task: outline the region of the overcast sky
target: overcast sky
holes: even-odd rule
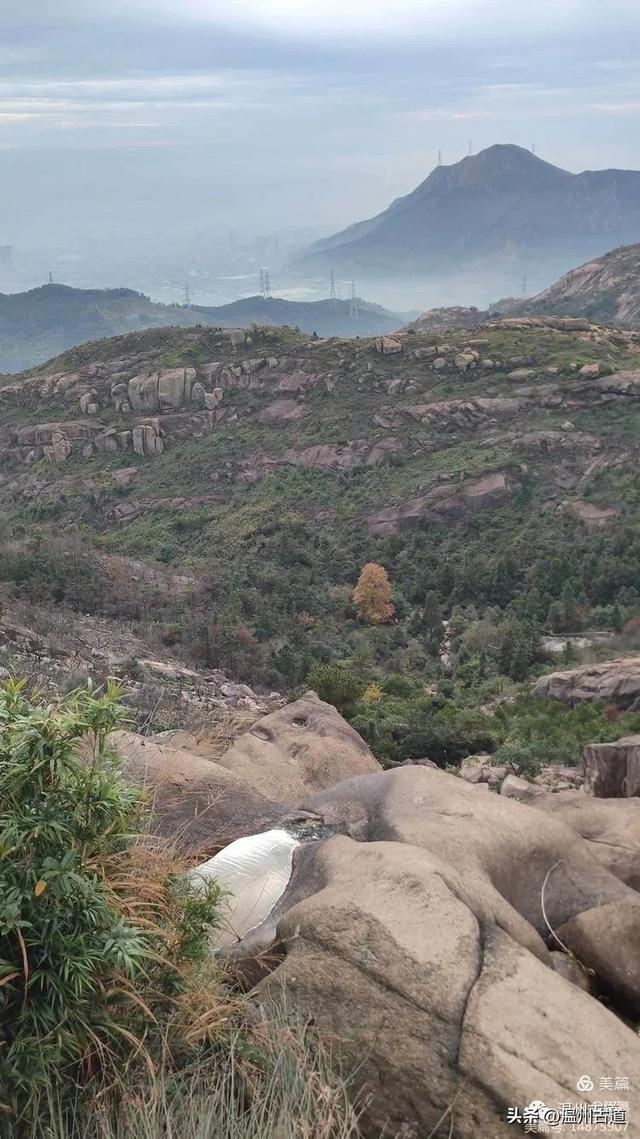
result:
[[[298,225],[328,231],[376,212],[427,176],[441,148],[446,163],[495,142],[535,143],[539,155],[568,168],[640,167],[639,0],[186,0],[0,0],[0,243],[79,242],[97,233],[111,241],[177,235],[196,227],[236,226],[252,232],[271,232]]]

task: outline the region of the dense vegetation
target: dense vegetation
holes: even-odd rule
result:
[[[29,550],[9,544],[0,552],[0,576],[14,582],[32,600],[132,620],[169,651],[184,654],[201,668],[221,667],[255,686],[295,690],[312,686],[347,715],[383,761],[394,762],[427,756],[442,764],[454,763],[471,752],[489,750],[529,767],[534,759],[576,762],[587,739],[612,739],[637,729],[635,720],[611,721],[594,709],[565,713],[549,702],[542,710],[539,701],[504,704],[549,664],[542,648],[543,631],[566,635],[590,628],[608,629],[621,634],[614,646],[636,646],[640,608],[640,540],[635,529],[560,545],[557,535],[524,526],[517,539],[509,539],[517,515],[508,510],[495,520],[490,542],[499,544],[499,554],[485,548],[486,532],[473,520],[461,531],[416,530],[401,541],[392,538],[384,545],[393,586],[394,616],[381,623],[359,617],[352,594],[364,552],[323,543],[301,522],[281,526],[267,556],[268,536],[255,559],[211,569],[183,598],[169,597],[160,586],[134,591],[110,574],[100,558],[78,545],[52,544]],[[448,660],[441,659],[446,628]],[[571,649],[560,659],[572,663]],[[454,557],[461,544],[465,557]]]
[[[185,658],[204,669],[219,667],[257,687],[293,691],[315,682],[342,707],[387,762],[428,755],[441,763],[455,762],[470,751],[528,745],[529,733],[497,711],[551,663],[544,640],[598,629],[614,636],[609,650],[635,647],[640,616],[640,499],[635,474],[640,407],[637,399],[600,398],[575,379],[578,367],[595,362],[604,373],[636,367],[639,348],[633,339],[603,333],[592,338],[535,328],[513,329],[499,326],[482,329],[481,351],[499,365],[461,372],[453,360],[470,333],[448,333],[453,349],[437,372],[412,351],[442,343],[440,336],[407,335],[403,354],[386,359],[368,341],[313,341],[290,330],[256,329],[244,354],[285,356],[290,364],[322,378],[299,398],[305,417],[271,425],[261,417],[274,392],[231,388],[223,393],[227,417],[210,435],[173,441],[159,458],[138,460],[128,483],[117,478],[132,462],[132,453],[103,453],[85,461],[75,454],[59,467],[39,461],[28,469],[12,466],[0,491],[0,575],[22,598],[132,622],[159,650]],[[423,494],[457,488],[495,471],[505,472],[513,490],[503,505],[420,519],[392,534],[373,533],[364,523],[368,515]],[[197,333],[144,333],[99,345],[102,360],[144,350],[147,366],[204,366],[211,359],[237,358],[222,335],[207,329]],[[399,447],[376,462],[339,469],[314,469],[281,461],[288,449],[388,439],[390,430]],[[424,423],[406,413],[416,403],[526,395],[515,419],[442,417]],[[6,415],[17,422],[78,414],[62,402],[43,409],[28,390],[5,402]],[[353,595],[364,568],[371,564],[382,569],[390,586],[377,613]],[[69,353],[51,368],[78,369],[90,364],[97,350],[90,345]],[[570,507],[575,504],[616,516],[591,528]],[[195,495],[213,489],[212,502],[174,505],[174,495]],[[523,360],[535,377],[524,386],[509,378]],[[578,758],[579,731],[570,746],[558,743],[559,755]],[[111,520],[119,503],[136,509],[122,521]],[[589,730],[616,731],[605,718]],[[388,393],[397,381],[406,389],[397,396]],[[275,464],[261,469],[264,454]]]

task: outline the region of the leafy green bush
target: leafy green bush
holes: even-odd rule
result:
[[[452,701],[428,696],[408,698],[388,696],[365,709],[359,709],[357,715],[351,721],[354,727],[366,740],[380,761],[391,765],[409,759],[429,758],[441,766],[457,763],[468,754],[480,751],[492,751],[496,743],[496,738],[489,718],[476,709],[460,707]]]
[[[406,698],[410,698],[416,694],[416,685],[412,682],[410,678],[396,674],[390,674],[384,678],[381,685],[383,692],[391,696]]]
[[[570,709],[556,701],[535,697],[526,692],[512,703],[503,705],[496,710],[493,719],[494,730],[502,741],[494,756],[495,762],[515,762],[525,773],[534,774],[545,763],[578,765],[584,746],[589,743],[608,742],[640,731],[640,714],[623,713],[612,719],[605,713],[606,709],[601,703],[583,702]]]
[[[336,664],[321,664],[312,670],[308,675],[306,681],[307,686],[313,689],[321,699],[334,706],[343,715],[348,718],[354,714],[358,702],[364,689],[363,683],[352,673],[343,666]]]
[[[52,1083],[77,1081],[109,1062],[117,1064],[141,1050],[143,1038],[160,1022],[147,1003],[172,997],[183,987],[182,967],[207,956],[207,928],[216,922],[219,892],[215,886],[202,898],[189,896],[179,876],[155,882],[149,891],[131,859],[144,814],[140,792],[124,783],[107,745],[108,734],[123,720],[119,689],[113,684],[100,696],[85,688],[70,695],[63,707],[45,706],[27,699],[23,682],[9,682],[0,694],[0,1104],[14,1118],[27,1119]],[[139,1035],[135,1029],[146,1008]]]

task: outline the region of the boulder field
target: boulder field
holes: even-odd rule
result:
[[[290,882],[265,922],[223,951],[251,986],[257,1009],[283,999],[291,1010],[310,1017],[332,1039],[365,1098],[364,1135],[424,1139],[428,1136],[501,1137],[521,1132],[508,1121],[508,1110],[541,1100],[548,1107],[614,1101],[628,1103],[626,1135],[640,1137],[640,1040],[634,1028],[640,1013],[640,800],[596,798],[582,790],[549,792],[508,776],[499,794],[423,763],[383,771],[365,744],[332,707],[310,694],[261,718],[219,755],[206,741],[182,734],[145,738],[118,732],[114,739],[131,775],[153,789],[160,828],[200,858],[241,836],[281,827],[297,837]],[[619,1079],[624,1090],[602,1092],[599,1080]]]

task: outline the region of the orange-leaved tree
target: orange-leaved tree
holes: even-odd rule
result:
[[[371,562],[366,564],[363,568],[353,594],[353,600],[361,619],[370,623],[383,623],[391,619],[395,611],[392,601],[392,592],[387,572],[383,567],[376,563]]]

